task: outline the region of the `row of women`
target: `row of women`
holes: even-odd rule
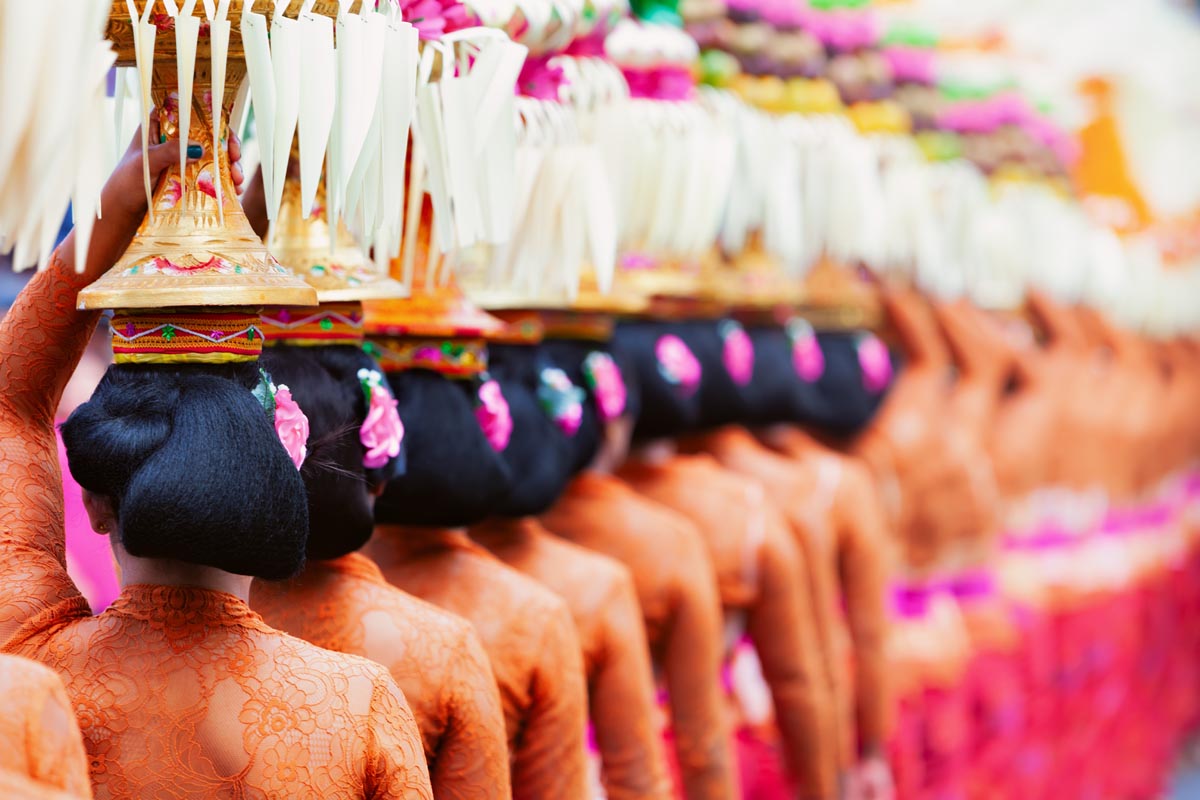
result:
[[[76,309],[78,291],[116,261],[140,221],[138,153],[110,178],[84,274],[73,272],[73,234],[2,321],[0,612],[4,646],[3,778],[7,797],[671,797],[887,796],[929,797],[1151,796],[1199,711],[1200,565],[1187,515],[1195,509],[1200,350],[1192,339],[1152,340],[1119,328],[1097,312],[1032,293],[1021,315],[1000,315],[889,283],[877,287],[894,353],[867,331],[818,334],[801,318],[673,299],[629,320],[582,313],[507,314],[507,325],[456,303],[434,304],[443,335],[396,336],[394,314],[419,301],[239,313],[119,312],[111,321],[116,362],[61,432],[93,531],[109,537],[124,588],[97,617],[66,573],[54,411],[98,319]],[[189,364],[217,335],[243,333],[232,362]],[[177,149],[171,142],[151,148],[147,162],[161,168]]]

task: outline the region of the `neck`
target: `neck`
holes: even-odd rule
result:
[[[250,588],[253,578],[249,576],[239,575],[210,567],[195,565],[172,560],[140,558],[124,553],[118,555],[122,587],[138,584],[194,587],[233,595],[245,602],[249,601]]]

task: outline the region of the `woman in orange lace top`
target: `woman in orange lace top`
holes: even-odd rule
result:
[[[91,798],[91,791],[86,758],[77,722],[60,680],[52,671],[34,662],[14,656],[0,656],[0,757],[0,771],[28,778],[38,785],[80,798]]]
[[[641,399],[636,380],[626,380],[612,350],[602,344],[563,340],[546,342],[554,360],[574,382],[589,389],[582,425],[575,437],[580,463],[594,456],[587,470],[574,478],[556,503],[539,520],[556,535],[622,562],[632,574],[653,660],[666,687],[671,721],[671,741],[685,796],[691,800],[723,800],[736,794],[736,776],[723,709],[720,675],[723,653],[721,608],[712,565],[699,531],[689,519],[637,493],[610,472],[626,458]]]
[[[81,727],[96,798],[205,796],[262,798],[284,796],[427,798],[432,794],[415,720],[399,690],[383,668],[358,658],[327,652],[270,629],[246,604],[252,574],[283,578],[300,567],[307,530],[302,482],[262,406],[250,391],[259,380],[256,364],[218,369],[112,366],[92,399],[75,412],[63,430],[73,474],[81,485],[94,527],[110,534],[125,586],[117,602],[96,618],[68,576],[64,565],[62,497],[52,417],[61,392],[99,316],[75,311],[77,292],[112,264],[128,244],[144,213],[140,153],[132,150],[104,189],[104,219],[97,223],[84,274],[73,272],[73,234],[60,246],[49,269],[33,278],[0,327],[0,519],[0,648],[41,661],[59,671]],[[177,142],[153,147],[147,156],[154,176],[179,156]]]
[[[805,797],[833,797],[837,790],[837,750],[832,721],[833,707],[821,664],[820,644],[812,601],[796,576],[804,574],[804,559],[779,512],[769,504],[761,484],[725,470],[709,455],[676,455],[662,437],[679,432],[699,418],[694,396],[702,384],[702,369],[688,345],[670,327],[655,322],[619,326],[616,345],[628,352],[642,389],[643,403],[636,434],[656,442],[644,447],[617,473],[636,490],[688,517],[700,530],[708,547],[728,623],[743,625],[757,653],[772,697],[776,722],[784,743],[786,762]]]
[[[824,566],[815,573],[822,596],[814,599],[823,609],[823,621],[831,627],[826,639],[832,650],[830,664],[842,709],[842,741],[848,765],[856,765],[856,773],[868,775],[886,770],[883,754],[889,722],[891,701],[885,679],[885,642],[887,630],[885,591],[889,566],[888,542],[873,483],[861,464],[821,444],[796,425],[808,421],[812,403],[809,398],[826,372],[826,360],[814,328],[797,318],[785,326],[759,324],[747,329],[754,346],[753,377],[741,391],[747,422],[757,426],[757,440],[744,429],[733,425],[703,437],[701,445],[728,467],[760,479]],[[855,392],[878,394],[884,386],[862,379],[856,384],[837,387],[834,393]],[[853,644],[853,661],[849,660],[848,644]]]
[[[304,472],[309,505],[308,562],[302,575],[287,582],[254,581],[250,602],[269,624],[325,648],[364,656],[387,667],[411,704],[421,730],[435,796],[449,800],[503,800],[511,796],[503,715],[496,683],[481,643],[469,623],[389,585],[373,562],[356,552],[372,534],[374,493],[399,471],[403,427],[377,363],[361,349],[362,328],[344,323],[356,312],[331,316],[328,335],[345,334],[348,343],[293,347],[288,329],[272,324],[278,315],[264,315],[267,341],[284,340],[267,348],[261,360],[276,382],[287,384],[310,421],[310,468]],[[296,309],[296,318],[313,310]]]
[[[646,637],[630,574],[620,563],[551,536],[533,516],[551,506],[569,479],[575,462],[574,439],[582,424],[584,394],[560,368],[553,366],[543,348],[526,345],[492,346],[492,370],[507,397],[513,421],[512,437],[502,453],[513,474],[520,476],[494,516],[470,529],[470,536],[509,565],[538,580],[566,601],[581,639],[588,688],[589,711],[599,755],[605,794],[611,800],[669,798],[671,794],[656,718],[651,666]]]
[[[461,527],[483,520],[508,492],[510,473],[496,449],[507,444],[507,406],[494,381],[452,380],[428,369],[413,369],[388,376],[406,426],[406,473],[389,484],[376,505],[376,531],[364,551],[377,564],[388,583],[467,619],[474,627],[486,651],[500,691],[508,741],[513,797],[534,800],[575,800],[587,795],[586,734],[586,693],[580,644],[566,604],[549,590],[507,566],[468,539]]]

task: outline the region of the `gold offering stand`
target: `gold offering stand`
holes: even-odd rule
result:
[[[164,137],[170,139],[183,134],[204,148],[201,159],[188,162],[183,173],[177,160],[165,170],[153,188],[151,208],[129,248],[113,268],[79,295],[80,309],[204,306],[316,305],[315,289],[278,263],[252,229],[238,199],[231,176],[227,147],[230,113],[246,72],[240,22],[246,6],[269,17],[273,7],[265,0],[233,0],[227,16],[230,26],[217,147],[214,153],[213,68],[210,25],[202,2],[197,2],[191,16],[201,23],[196,48],[189,131],[180,133],[179,85],[175,23],[163,0],[133,0],[140,20],[145,19],[156,28],[150,96]],[[114,45],[120,67],[137,65],[136,33],[126,0],[114,0],[107,35]],[[318,0],[312,11],[332,18],[337,14],[337,2]],[[302,2],[293,0],[286,13],[294,18]]]

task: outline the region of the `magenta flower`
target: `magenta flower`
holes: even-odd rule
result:
[[[721,323],[720,329],[723,342],[723,362],[727,372],[738,386],[747,386],[752,380],[755,356],[753,344],[749,336],[740,324],[730,319]]]
[[[399,454],[405,431],[397,410],[398,402],[382,385],[372,385],[368,413],[360,429],[360,440],[366,450],[363,463],[366,468],[373,469],[383,468],[391,459],[396,458]]]
[[[875,334],[864,334],[857,342],[856,348],[863,379],[864,387],[870,392],[876,394],[881,392],[890,384],[893,373],[893,367],[890,355],[886,346]]]
[[[627,390],[621,373],[613,358],[606,353],[596,351],[588,355],[583,364],[584,377],[593,394],[601,420],[607,422],[617,419],[625,412],[627,401]]]
[[[478,391],[479,404],[476,408],[476,417],[486,437],[495,451],[500,452],[507,448],[514,427],[509,406],[498,383],[494,380],[488,380],[481,385]]]
[[[417,28],[419,37],[423,41],[440,39],[444,34],[470,26],[472,21],[468,10],[462,3],[455,0],[410,0],[401,4],[403,19]]]
[[[286,451],[298,470],[301,468],[307,455],[307,441],[310,431],[308,418],[293,399],[289,387],[280,384],[275,391],[275,416],[274,423],[277,434]]]
[[[811,383],[820,379],[825,369],[825,359],[815,332],[810,324],[800,319],[794,319],[788,323],[787,332],[792,344],[792,360],[795,371],[802,380]]]
[[[685,342],[674,334],[666,334],[658,339],[655,349],[660,374],[667,382],[681,387],[686,395],[692,395],[697,389],[701,380],[702,370],[701,365]]]

